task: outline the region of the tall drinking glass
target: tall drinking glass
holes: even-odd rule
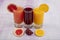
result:
[[[23,8],[21,7],[17,7],[17,10],[14,10],[13,13],[15,25],[15,27],[22,27],[21,24],[23,21],[24,17]]]
[[[35,26],[33,27],[37,28],[40,28],[42,25],[43,24],[44,12],[39,10],[39,8],[36,8],[34,9],[33,18]]]
[[[26,7],[24,10],[24,19],[25,27],[27,28],[31,28],[32,27],[33,19],[33,9],[29,7]]]
[[[41,28],[43,24],[44,16],[45,13],[47,12],[49,8],[47,4],[41,4],[41,5],[33,10],[34,11],[33,15],[34,25],[35,23],[35,28]]]

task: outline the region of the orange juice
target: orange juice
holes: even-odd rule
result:
[[[44,12],[39,9],[40,8],[36,8],[32,11],[34,12],[33,15],[34,24],[38,25],[42,25],[43,24]]]
[[[22,23],[23,21],[24,16],[22,15],[24,15],[23,12],[23,8],[19,7],[16,8],[18,9],[13,11],[14,15],[14,22],[18,24]]]

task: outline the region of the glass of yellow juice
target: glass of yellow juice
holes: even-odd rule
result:
[[[40,8],[36,8],[32,11],[34,12],[33,15],[33,19],[35,26],[33,27],[38,28],[42,27],[44,16],[44,12],[40,10],[38,9]]]
[[[33,10],[34,13],[32,14],[34,15],[33,18],[35,26],[35,28],[41,28],[43,23],[44,17],[44,13],[48,12],[49,8],[50,7],[46,4],[41,4],[41,5]]]

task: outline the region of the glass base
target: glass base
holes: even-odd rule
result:
[[[23,26],[24,25],[20,24],[15,23],[14,26],[17,28],[22,28]]]
[[[32,28],[33,26],[33,24],[29,25],[26,25],[25,23],[24,27],[27,28]]]
[[[43,25],[42,24],[38,25],[34,24],[34,28],[39,29],[40,27],[41,29]]]

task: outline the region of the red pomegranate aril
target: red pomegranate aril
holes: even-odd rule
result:
[[[33,33],[28,27],[25,32],[26,32],[27,35],[32,35]]]

